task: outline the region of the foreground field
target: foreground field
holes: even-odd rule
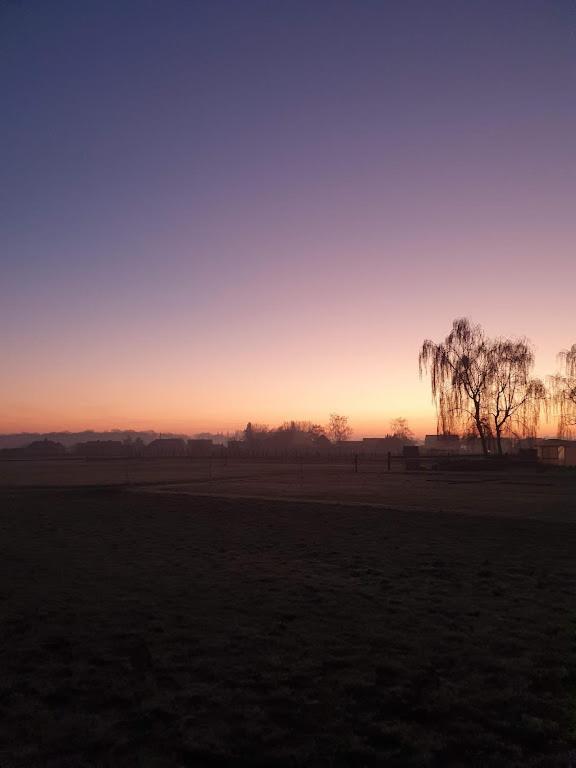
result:
[[[575,523],[393,511],[355,506],[240,500],[82,488],[46,491],[17,489],[1,491],[0,525],[1,613],[0,765],[12,767],[267,765],[508,766],[570,766],[576,718]]]
[[[159,459],[0,461],[0,487],[106,486],[132,488],[142,487],[149,490],[235,498],[300,499],[330,502],[350,502],[379,505],[396,509],[510,517],[576,521],[576,471],[560,471],[536,465],[532,468],[491,471],[404,471],[403,463],[395,463],[392,472],[387,472],[385,459],[378,461],[361,460],[357,473],[351,460],[333,463],[313,461],[292,463],[265,460],[165,458]]]

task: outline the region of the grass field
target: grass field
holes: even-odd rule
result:
[[[536,465],[529,470],[474,472],[403,471],[403,465],[395,464],[392,472],[386,471],[386,461],[360,461],[358,474],[354,472],[353,463],[293,462],[178,458],[166,459],[76,460],[0,461],[0,487],[10,488],[75,486],[144,487],[154,491],[199,494],[223,497],[258,497],[272,499],[303,499],[330,502],[351,502],[382,505],[396,509],[433,512],[450,511],[455,513],[571,521],[576,519],[576,471],[551,471]]]
[[[407,500],[404,510],[331,503],[325,487],[322,503],[193,495],[200,481],[159,493],[121,488],[4,488],[0,490],[0,619],[2,676],[0,686],[0,767],[278,765],[373,766],[573,766],[576,729],[576,532],[571,478],[548,476],[472,480],[398,475],[388,486],[367,474],[350,478],[340,472],[339,494],[352,501],[366,500],[372,486],[380,488],[372,502]],[[262,496],[321,495],[322,485],[337,470],[326,468],[307,478],[263,472],[255,490]],[[254,472],[219,489],[230,496],[254,493]],[[465,503],[466,493],[479,507],[467,502],[466,514],[442,511]],[[488,507],[507,492],[507,505]]]

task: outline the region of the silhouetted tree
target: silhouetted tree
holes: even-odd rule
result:
[[[390,422],[391,436],[399,439],[406,443],[410,443],[414,441],[414,433],[409,427],[407,419],[402,417],[397,417]]]
[[[490,431],[486,415],[486,401],[488,388],[493,372],[494,359],[491,353],[490,344],[480,326],[471,324],[467,318],[460,318],[453,322],[452,330],[443,342],[437,344],[428,339],[424,341],[419,356],[420,376],[425,370],[430,372],[433,399],[436,405],[438,417],[438,431],[444,434],[463,431],[473,423],[481,442],[484,455],[488,454],[488,439]]]
[[[245,443],[251,447],[259,443],[267,436],[269,429],[267,425],[255,424],[248,422],[243,434]]]
[[[531,377],[534,361],[534,352],[526,339],[488,339],[479,325],[472,325],[467,318],[454,321],[452,330],[443,343],[435,344],[428,340],[423,343],[419,358],[420,374],[425,370],[430,371],[433,397],[436,403],[438,415],[438,431],[445,433],[456,431],[469,432],[472,425],[480,439],[483,452],[487,455],[490,437],[495,439],[498,453],[502,454],[502,438],[506,435],[528,436],[536,433],[542,407],[546,405],[547,390],[541,380]]]
[[[243,438],[246,443],[250,443],[254,441],[254,429],[252,423],[248,422],[245,429],[243,433]]]
[[[318,440],[321,436],[325,436],[325,429],[322,425],[315,424],[309,421],[292,421],[288,422],[284,422],[281,426],[277,428],[276,433],[281,434],[290,434],[293,443],[298,443],[303,446],[307,443],[312,444]]]
[[[311,422],[293,420],[285,422],[268,434],[268,444],[272,447],[285,450],[292,449],[298,450],[307,448],[312,445],[312,436],[310,432]]]
[[[576,343],[571,348],[560,353],[559,358],[562,364],[562,370],[551,377],[552,403],[558,417],[558,424],[557,431],[559,437],[571,437],[576,427]]]
[[[315,434],[319,429],[319,433],[323,433],[324,429],[320,425],[316,425],[309,421],[303,420],[290,420],[282,423],[277,429],[278,430],[298,432],[309,434]]]
[[[349,425],[348,417],[333,413],[329,416],[329,423],[327,429],[327,434],[331,437],[332,441],[336,443],[345,441],[349,439],[352,433],[352,429]]]
[[[504,435],[530,436],[536,433],[541,410],[546,401],[546,389],[541,380],[534,378],[530,375],[534,365],[534,356],[532,348],[526,340],[500,339],[493,342],[489,348],[493,359],[486,401],[491,427],[496,440],[498,454],[502,455],[502,439]]]

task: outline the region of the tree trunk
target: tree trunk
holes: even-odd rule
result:
[[[502,445],[501,438],[501,432],[500,428],[496,428],[496,435],[497,447],[498,455],[501,456],[503,455]]]
[[[475,420],[476,426],[481,442],[484,457],[488,455],[488,449],[484,427],[481,417],[479,403],[475,403]]]
[[[498,419],[494,416],[494,424],[496,437],[497,451],[498,455],[501,456],[503,455],[501,437],[502,424],[498,424]]]

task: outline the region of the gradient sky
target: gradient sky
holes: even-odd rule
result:
[[[576,4],[571,0],[227,0],[0,0],[0,431],[125,427],[188,431],[240,428],[248,419],[272,424],[291,417],[325,422],[331,410],[349,415],[357,435],[384,433],[393,416],[406,416],[418,433],[435,429],[428,383],[419,381],[416,356],[423,338],[442,339],[456,316],[467,315],[494,334],[526,334],[536,346],[539,374],[553,372],[557,352],[576,341]]]

